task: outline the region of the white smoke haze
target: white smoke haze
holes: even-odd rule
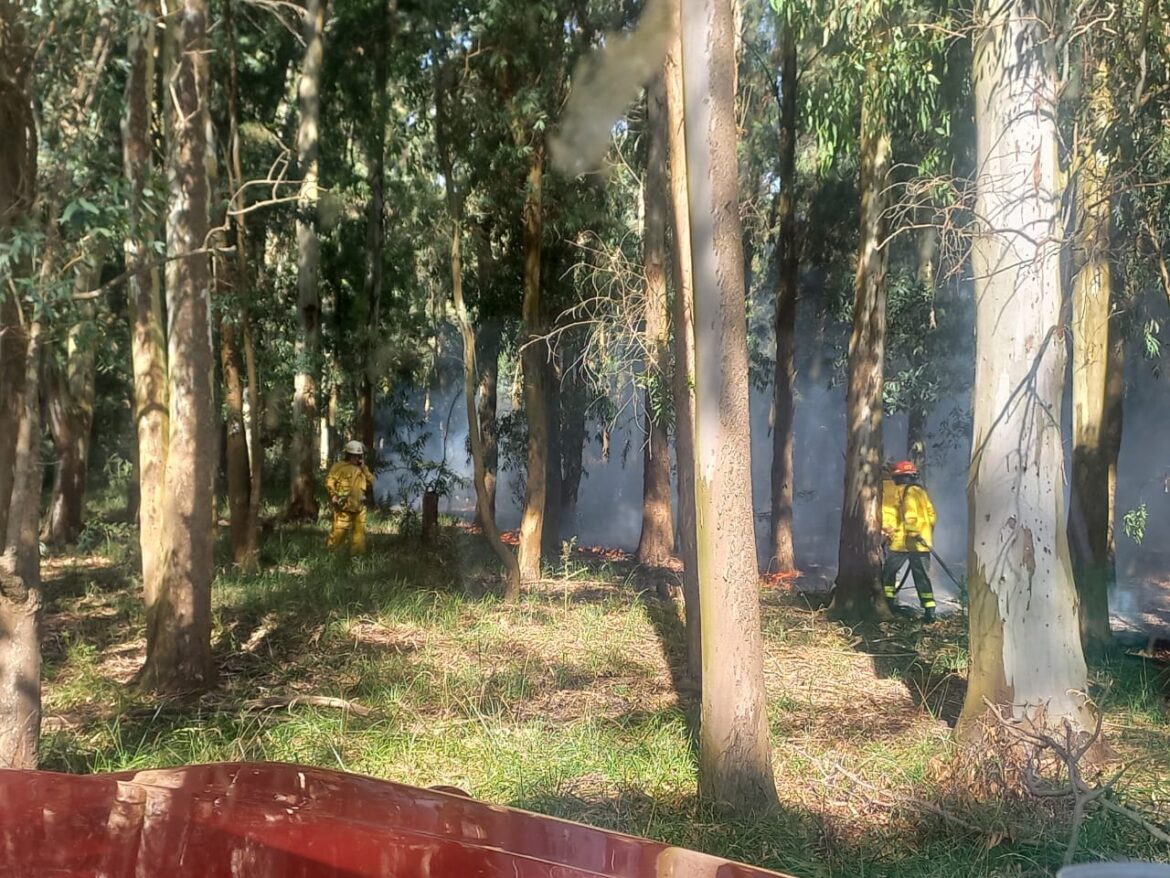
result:
[[[1151,583],[1151,577],[1170,574],[1170,460],[1164,451],[1164,413],[1170,405],[1170,386],[1139,353],[1129,357],[1123,438],[1117,485],[1117,541],[1118,581],[1110,597],[1116,627],[1170,626],[1170,590]],[[844,477],[844,376],[808,363],[808,354],[799,355],[796,404],[794,534],[798,568],[811,573],[810,587],[831,585],[836,569]],[[575,515],[563,519],[562,539],[576,538],[580,545],[635,550],[640,535],[642,494],[642,436],[637,417],[630,414],[610,431],[610,460],[603,460],[596,422],[589,423],[582,480]],[[965,578],[967,546],[967,482],[971,437],[943,428],[954,415],[970,412],[969,387],[962,394],[938,402],[928,423],[929,443],[924,483],[937,509],[936,550],[956,577]],[[425,456],[436,461],[445,458],[448,466],[467,481],[441,501],[442,512],[470,519],[474,514],[473,472],[467,449],[467,426],[461,384],[432,395],[432,418]],[[770,429],[771,389],[752,388],[750,396],[753,494],[757,549],[761,568],[767,564],[772,440]],[[514,488],[520,474],[501,462],[497,493],[498,520],[504,530],[518,527],[521,511]],[[899,458],[906,454],[906,416],[897,414],[884,420],[885,456]],[[1126,511],[1144,502],[1148,510],[1147,532],[1140,547],[1125,532],[1120,522]],[[932,565],[932,580],[942,609],[958,606],[958,590],[937,564]],[[811,304],[802,304],[798,316],[798,348],[812,330]],[[378,477],[377,495],[398,495],[400,478],[391,472]],[[511,411],[510,395],[502,383],[499,398],[500,417]],[[1065,401],[1066,467],[1070,457],[1069,402]],[[910,582],[899,596],[904,603],[918,605]],[[952,354],[973,365],[973,337],[969,348]],[[771,337],[759,340],[764,348],[772,345]]]

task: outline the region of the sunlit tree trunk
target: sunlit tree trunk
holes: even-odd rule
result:
[[[1079,635],[1078,606],[1066,536],[1062,479],[1061,407],[1066,362],[1060,273],[1061,201],[1056,112],[1058,97],[1050,12],[1026,0],[982,8],[982,26],[975,36],[973,74],[977,134],[976,229],[972,259],[976,307],[976,361],[972,460],[969,478],[969,570],[971,668],[957,734],[969,740],[982,738],[990,703],[1014,718],[1052,729],[1063,740],[1062,723],[1084,730],[1094,725],[1086,699],[1087,673]]]
[[[669,195],[666,160],[667,144],[666,96],[662,77],[658,74],[646,89],[648,146],[643,184],[644,217],[645,330],[647,357],[645,372],[648,385],[645,395],[644,462],[642,523],[637,556],[642,563],[654,566],[664,565],[673,555],[674,539],[671,495],[669,441],[662,411],[670,370],[670,333],[666,265],[666,228],[669,209]]]
[[[238,326],[230,315],[224,315],[222,308],[219,314],[220,357],[224,386],[224,399],[227,477],[232,555],[236,564],[243,566],[248,562],[249,545],[248,536],[250,488],[250,471],[249,452],[244,419],[244,389]]]
[[[1108,193],[1108,162],[1090,146],[1081,162],[1077,192],[1079,219],[1076,246],[1077,273],[1073,284],[1072,325],[1073,437],[1068,534],[1071,562],[1078,594],[1082,643],[1087,656],[1101,656],[1111,644],[1108,591],[1115,576],[1112,540],[1115,476],[1120,443],[1120,397],[1124,393],[1123,360],[1114,353],[1120,346],[1120,332],[1110,319],[1113,299],[1111,198]]]
[[[161,575],[157,597],[147,616],[147,656],[141,681],[149,688],[173,692],[200,691],[213,683],[210,643],[211,582],[213,573],[213,486],[216,463],[215,413],[213,404],[209,259],[202,251],[208,234],[207,117],[208,73],[205,0],[185,0],[175,10],[176,48],[167,80],[173,84],[174,104],[167,120],[171,128],[171,184],[168,231],[167,312],[168,325],[167,356],[170,414],[161,528]]]
[[[927,459],[927,429],[929,413],[925,396],[921,393],[916,393],[911,401],[907,417],[907,457],[917,468],[920,474],[925,475]],[[917,231],[916,240],[917,276],[919,284],[933,296],[935,283],[938,234],[935,227],[924,223]],[[932,367],[924,354],[917,347],[911,357],[911,367],[917,370]],[[932,215],[923,209],[919,222]],[[922,331],[928,331],[934,327],[924,327]]]
[[[320,451],[318,386],[320,378],[320,301],[318,283],[320,248],[317,231],[321,91],[327,0],[308,0],[304,22],[305,50],[301,78],[298,88],[300,119],[297,137],[298,162],[301,174],[301,186],[297,212],[296,233],[298,252],[298,295],[299,333],[296,343],[297,368],[293,406],[293,443],[291,453],[291,480],[288,514],[293,519],[317,519],[318,507],[315,492],[315,475]]]
[[[693,305],[694,295],[683,97],[680,0],[669,0],[671,11],[671,36],[663,74],[666,96],[673,252],[671,262],[674,290],[671,312],[673,328],[673,398],[675,413],[675,451],[678,485],[678,548],[683,564],[683,588],[688,675],[695,684],[702,684],[702,631],[696,542],[694,412],[695,363]]]
[[[5,500],[6,531],[0,533],[0,768],[36,768],[41,716],[41,666],[39,620],[41,610],[38,526],[42,474],[40,466],[40,374],[42,342],[41,325],[31,314],[23,314],[18,299],[11,295],[13,275],[21,270],[21,263],[5,260],[0,266],[0,288],[5,289],[3,356],[13,364],[1,377],[18,382],[20,389],[2,388],[12,420],[6,420],[0,431],[14,434],[10,458],[0,464],[12,465]],[[12,228],[23,225],[31,215],[36,197],[37,157],[37,132],[33,107],[32,53],[25,43],[20,8],[9,0],[0,0],[0,155],[0,245],[9,243]],[[17,356],[21,354],[20,371],[15,368]]]
[[[87,473],[95,397],[96,359],[96,329],[92,302],[85,301],[79,304],[79,321],[69,330],[63,359],[47,358],[44,369],[44,393],[49,425],[58,459],[47,517],[40,536],[46,545],[59,547],[73,543],[82,532]],[[99,265],[78,271],[76,287],[82,292],[96,287],[100,272]]]
[[[889,199],[890,137],[884,112],[880,108],[876,69],[869,67],[863,100],[860,149],[861,226],[860,245],[855,284],[855,303],[849,353],[846,424],[846,466],[837,580],[831,612],[835,617],[852,621],[892,616],[884,600],[881,581],[881,521],[882,435],[887,253],[884,243]]]
[[[779,233],[777,242],[779,271],[775,323],[776,346],[773,397],[774,417],[771,480],[771,549],[770,572],[788,572],[796,568],[792,533],[794,493],[793,461],[795,438],[794,400],[795,390],[795,327],[798,274],[798,253],[796,236],[795,157],[797,110],[797,55],[795,29],[786,17],[781,23],[781,64]]]
[[[166,343],[159,271],[154,264],[154,222],[145,191],[155,183],[151,139],[151,107],[155,86],[154,62],[157,0],[139,0],[128,44],[129,65],[123,133],[124,172],[130,185],[128,204],[128,231],[123,245],[128,275],[127,288],[131,319],[131,337],[138,466],[138,520],[146,614],[151,614],[157,598],[160,576],[162,510],[169,415],[166,372]]]
[[[752,502],[748,397],[748,366],[742,252],[737,190],[734,33],[731,3],[726,0],[684,0],[682,10],[682,67],[685,92],[685,126],[695,303],[695,495],[700,593],[702,606],[703,688],[700,741],[700,793],[706,798],[754,815],[777,804],[769,744]]]
[[[542,186],[544,157],[542,145],[536,144],[532,149],[526,183],[526,194],[523,211],[523,252],[524,256],[522,317],[524,405],[528,428],[528,447],[525,501],[520,529],[519,564],[523,581],[539,580],[546,503],[549,429],[548,397],[544,385],[547,375],[546,361],[549,351],[545,340],[540,299],[543,215]]]

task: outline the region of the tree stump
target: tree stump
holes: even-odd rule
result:
[[[438,532],[439,494],[432,489],[427,489],[424,493],[422,499],[421,539],[423,543],[432,543]]]

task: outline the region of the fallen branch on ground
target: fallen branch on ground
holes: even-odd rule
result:
[[[372,711],[368,708],[355,702],[335,697],[307,695],[297,695],[295,696],[272,696],[250,700],[242,703],[240,707],[247,710],[266,710],[282,708],[292,708],[300,705],[349,711],[359,716],[366,717],[371,715]]]

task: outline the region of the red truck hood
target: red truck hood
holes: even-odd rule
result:
[[[427,790],[340,772],[285,764],[239,763],[87,776],[40,772],[0,771],[0,875],[10,878],[69,876],[100,878],[368,878],[504,878],[582,878],[600,876],[639,878],[763,878],[775,874],[684,849],[482,802],[436,790]]]

